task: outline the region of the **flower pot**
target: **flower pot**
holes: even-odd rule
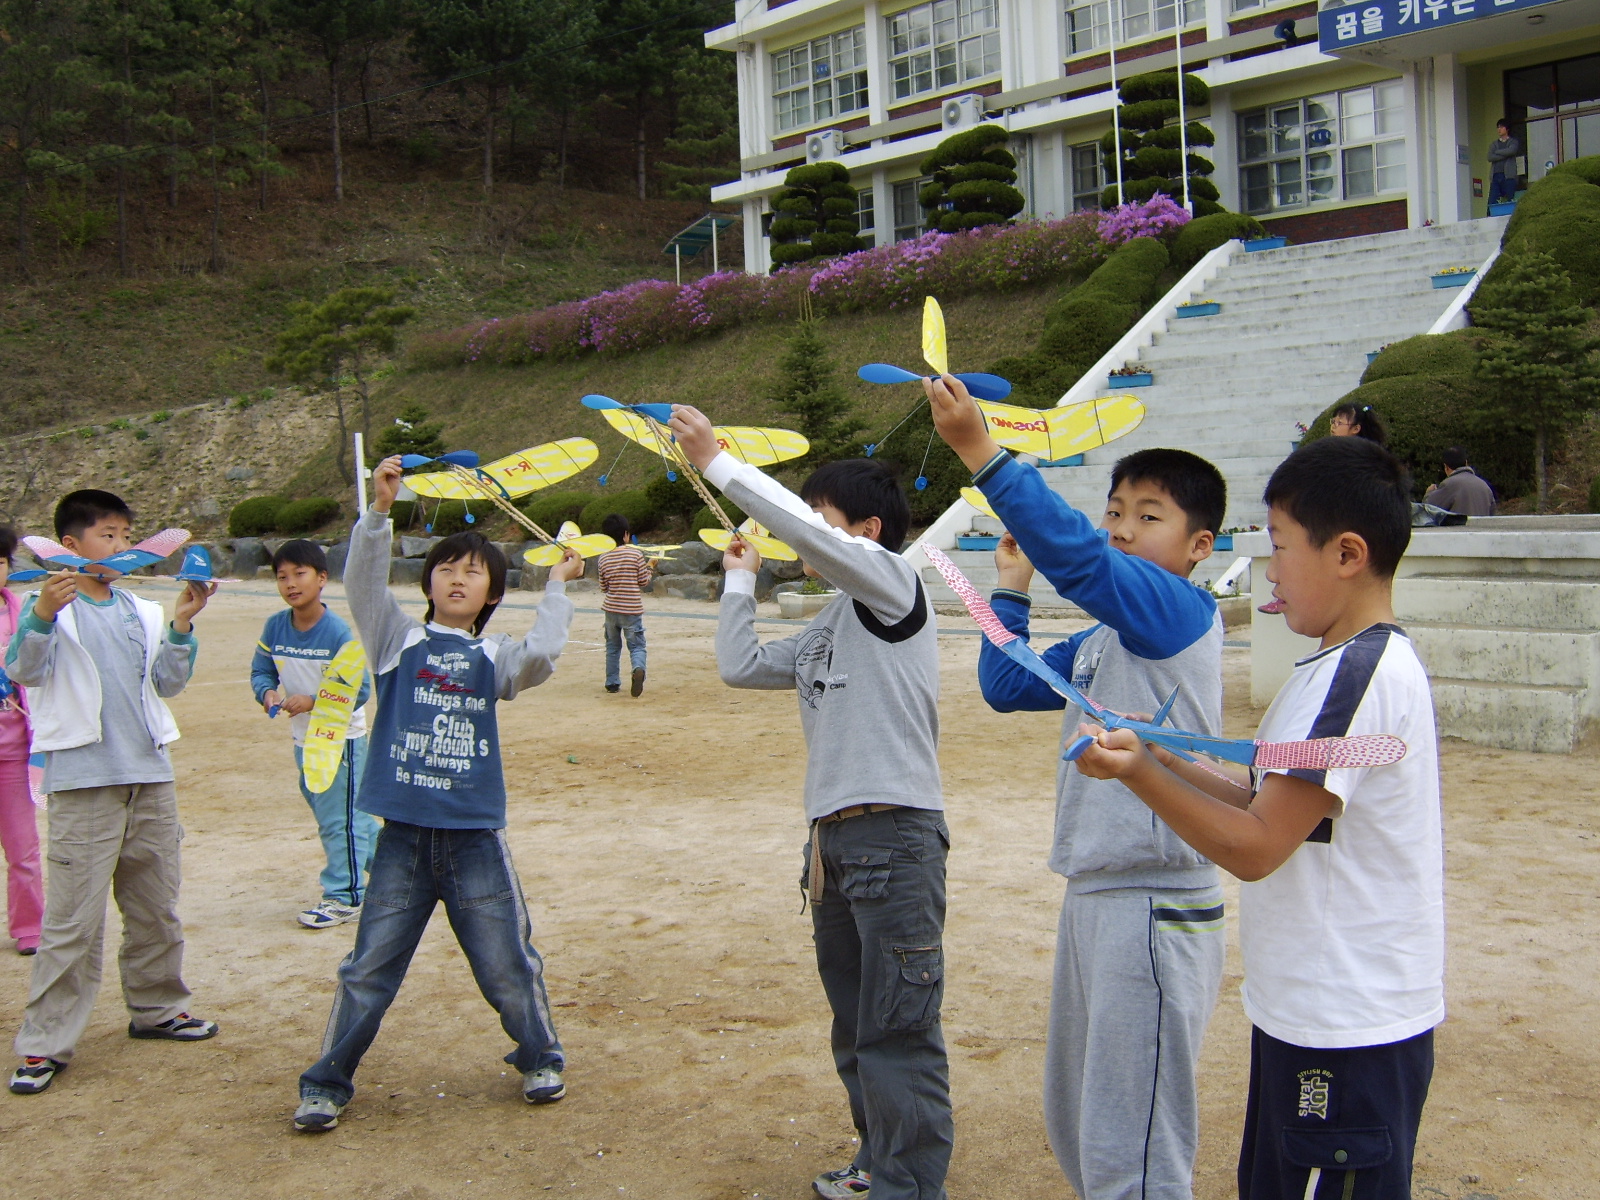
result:
[[[1367,353],[1366,358],[1367,363],[1370,364],[1381,354],[1381,351],[1373,351]]]
[[[965,551],[984,551],[993,550],[998,546],[1000,539],[999,535],[969,533],[957,535],[957,549]]]
[[[1234,548],[1234,535],[1230,534],[1217,534],[1214,540],[1214,549],[1220,551],[1232,551]]]
[[[1488,215],[1492,217],[1497,216],[1507,216],[1514,212],[1516,207],[1516,200],[1493,203],[1488,206]]]
[[[1443,289],[1464,286],[1476,275],[1476,268],[1471,270],[1437,274],[1431,276],[1432,287],[1436,289]]]
[[[836,590],[818,594],[808,594],[797,592],[788,592],[780,593],[776,596],[782,617],[790,619],[796,619],[815,615],[828,605],[839,594]]]
[[[1248,252],[1252,252],[1282,248],[1287,244],[1287,238],[1283,236],[1245,239],[1242,247]]]
[[[1108,386],[1112,388],[1127,387],[1147,387],[1153,385],[1153,375],[1148,372],[1134,374],[1112,375],[1108,376]]]
[[[1197,303],[1180,304],[1176,310],[1176,317],[1181,318],[1190,318],[1214,315],[1220,311],[1220,302],[1203,302]]]

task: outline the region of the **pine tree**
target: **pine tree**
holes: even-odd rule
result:
[[[839,385],[816,319],[802,319],[778,365],[771,401],[778,412],[794,418],[800,432],[811,443],[809,452],[798,464],[810,468],[838,458],[847,457],[856,451],[856,435],[866,424],[853,413],[852,404]]]
[[[686,52],[685,59],[674,74],[673,86],[678,99],[678,114],[672,136],[665,140],[664,152],[677,161],[658,163],[666,193],[670,198],[709,202],[712,186],[739,178],[738,103],[734,56],[695,48]]]
[[[1007,222],[1025,207],[1025,196],[1013,186],[1017,178],[1015,157],[1004,147],[1010,133],[997,123],[985,123],[947,137],[919,164],[919,172],[931,180],[919,192],[919,201],[927,214],[927,226],[949,233]]]
[[[1488,333],[1475,372],[1486,387],[1480,424],[1486,433],[1518,430],[1533,433],[1535,447],[1536,507],[1543,512],[1547,498],[1547,465],[1550,454],[1561,446],[1571,425],[1600,405],[1600,339],[1588,329],[1596,314],[1576,301],[1570,276],[1548,253],[1515,251],[1508,266],[1487,278],[1472,309],[1474,324]]]
[[[1110,209],[1121,203],[1148,200],[1160,192],[1182,204],[1186,174],[1193,215],[1199,217],[1225,211],[1218,202],[1221,194],[1209,177],[1215,169],[1214,162],[1194,152],[1194,147],[1214,145],[1214,133],[1199,121],[1189,120],[1181,127],[1174,123],[1180,112],[1176,71],[1159,71],[1128,77],[1118,87],[1120,106],[1114,111],[1118,130],[1105,134],[1100,141],[1106,177],[1114,181],[1102,192],[1101,207]],[[1182,80],[1184,106],[1191,112],[1210,103],[1210,87],[1195,75],[1184,73]],[[1117,184],[1119,147],[1121,154],[1121,196]],[[1189,151],[1185,159],[1182,146],[1187,145]]]
[[[380,431],[369,450],[370,466],[374,466],[385,458],[393,455],[416,454],[435,457],[445,452],[442,424],[430,422],[428,410],[417,402],[408,402],[402,408],[392,425]]]

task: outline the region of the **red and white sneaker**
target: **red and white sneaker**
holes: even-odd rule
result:
[[[820,1174],[814,1181],[813,1188],[817,1195],[825,1200],[868,1200],[871,1173],[861,1171],[853,1164],[845,1168]]]
[[[57,1073],[64,1068],[66,1064],[46,1057],[28,1056],[14,1072],[10,1080],[9,1089],[12,1093],[23,1095],[38,1094],[48,1089]]]

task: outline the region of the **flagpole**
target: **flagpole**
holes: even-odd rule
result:
[[[1183,77],[1182,42],[1184,7],[1185,0],[1176,0],[1177,27],[1175,31],[1175,42],[1180,138],[1180,173],[1182,181],[1183,207],[1192,214],[1193,210],[1190,193],[1187,163],[1187,147],[1185,93]]]
[[[1125,203],[1123,178],[1123,156],[1120,135],[1120,122],[1118,118],[1118,87],[1116,73],[1116,45],[1119,22],[1117,18],[1117,0],[1108,0],[1109,29],[1108,33],[1110,78],[1113,101],[1112,112],[1116,178],[1117,202],[1119,207]]]

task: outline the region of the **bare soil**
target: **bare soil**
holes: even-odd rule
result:
[[[320,845],[294,782],[287,730],[253,708],[246,681],[252,642],[277,599],[254,582],[221,595],[201,621],[197,678],[174,706],[186,736],[174,749],[185,821],[187,973],[196,1012],[222,1022],[218,1039],[187,1047],[129,1040],[114,978],[70,1069],[41,1097],[0,1096],[0,1179],[15,1198],[363,1196],[381,1200],[549,1196],[716,1200],[807,1197],[812,1176],[850,1159],[852,1130],[827,1051],[827,1017],[796,884],[804,829],[797,796],[804,757],[792,695],[730,691],[716,679],[711,604],[652,601],[649,686],[640,700],[602,692],[598,604],[584,595],[561,668],[551,682],[500,710],[510,794],[510,828],[570,1065],[568,1099],[536,1110],[521,1102],[502,1031],[479,995],[442,916],[429,929],[398,999],[359,1074],[360,1093],[336,1131],[315,1138],[290,1131],[297,1075],[316,1055],[337,965],[355,930],[304,931],[293,914],[315,898]],[[1444,750],[1450,932],[1449,1008],[1418,1154],[1416,1196],[1460,1200],[1593,1197],[1600,1174],[1595,985],[1600,898],[1594,760],[1496,751],[1448,742]],[[1049,975],[1062,881],[1046,869],[1058,720],[1047,714],[1001,716],[985,708],[975,684],[976,639],[961,619],[945,617],[942,762],[953,837],[945,1021],[958,1117],[951,1196],[1057,1200],[1071,1195],[1046,1146],[1038,1101]],[[1248,1040],[1234,955],[1203,1055],[1198,1197],[1233,1196],[1232,1169],[1243,1112]],[[1226,652],[1230,728],[1249,730],[1247,650]],[[0,994],[14,1024],[26,996],[29,960],[0,952]],[[532,598],[516,593],[496,623],[509,630],[529,620]]]

